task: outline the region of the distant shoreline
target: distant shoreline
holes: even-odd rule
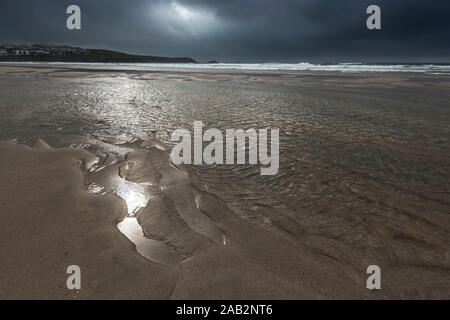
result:
[[[51,64],[68,65],[73,64],[97,66],[109,65],[110,66],[140,68],[150,68],[154,67],[159,68],[173,68],[189,70],[206,71],[206,70],[223,71],[269,72],[323,72],[362,73],[412,73],[435,74],[450,74],[450,64],[421,64],[417,63],[413,64],[380,64],[345,63],[327,64],[315,64],[304,62],[294,63],[203,63],[194,61],[184,62],[180,60],[185,58],[160,58],[163,59],[179,59],[175,61],[171,60],[135,61],[131,60],[113,61],[78,61],[74,60],[62,61],[45,61],[33,60],[23,61],[20,57],[13,61],[2,59],[7,57],[0,57],[0,64],[15,64],[40,65]]]
[[[69,63],[73,62],[88,63],[197,63],[194,59],[187,57],[161,57],[155,56],[133,55],[110,50],[94,49],[87,49],[85,53],[62,55],[50,55],[46,54],[26,55],[14,55],[0,56],[0,62],[65,62]]]

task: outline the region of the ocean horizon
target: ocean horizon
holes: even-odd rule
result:
[[[113,63],[104,63],[98,62],[94,63],[86,62],[45,62],[27,61],[25,62],[0,62],[0,64],[55,65],[81,65],[104,66],[124,66],[147,67],[189,68],[200,69],[248,70],[273,71],[318,71],[341,72],[412,72],[431,73],[435,72],[442,73],[450,73],[450,64],[446,63],[362,63],[358,62],[346,63],[311,63],[307,62],[291,63]]]

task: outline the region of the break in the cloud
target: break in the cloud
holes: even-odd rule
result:
[[[338,1],[324,0],[116,0],[13,0],[0,0],[0,43],[37,43],[48,42],[118,50],[131,53],[168,56],[190,56],[198,60],[247,61],[426,61],[450,62],[450,2],[446,0],[342,0]],[[378,4],[382,10],[382,31],[370,31],[365,28],[366,15],[365,10],[369,4]],[[70,31],[66,29],[66,7],[71,4],[80,5],[82,12],[82,31]]]

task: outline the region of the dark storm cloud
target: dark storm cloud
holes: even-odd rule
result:
[[[46,42],[112,49],[134,53],[170,56],[190,56],[200,60],[213,59],[224,61],[363,61],[398,61],[429,60],[450,61],[450,2],[446,0],[423,1],[415,0],[201,0],[74,0],[70,1],[54,0],[0,0],[0,43],[39,43]],[[380,5],[382,12],[382,31],[370,31],[365,28],[366,8],[371,4]],[[65,27],[66,9],[69,4],[78,4],[82,11],[82,31],[70,31]]]

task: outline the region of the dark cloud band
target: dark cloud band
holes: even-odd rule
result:
[[[84,0],[62,1],[58,0],[12,1],[0,0],[0,38],[2,43],[35,43],[48,42],[90,47],[112,49],[133,53],[172,56],[190,56],[200,60],[214,59],[224,61],[345,61],[427,61],[432,60],[450,62],[450,43],[448,39],[450,32],[450,2],[445,0],[424,1],[414,0],[344,0],[340,1],[320,0],[176,0],[129,0]],[[68,31],[65,22],[66,15],[65,10],[69,4],[78,4],[82,11],[82,31]],[[370,31],[365,27],[366,9],[371,4],[378,4],[382,10],[382,30]]]

